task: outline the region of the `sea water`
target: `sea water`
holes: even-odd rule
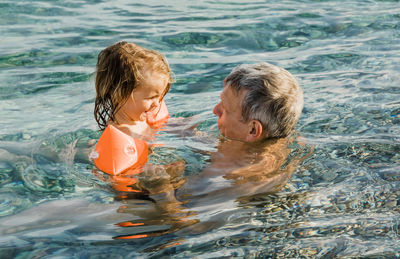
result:
[[[0,258],[93,258],[168,257],[185,258],[246,257],[251,258],[336,257],[395,258],[400,256],[399,230],[400,164],[400,1],[355,0],[351,1],[247,1],[243,0],[217,1],[110,1],[92,0],[70,1],[15,1],[1,0],[0,8]],[[109,183],[93,175],[93,165],[86,157],[100,135],[93,117],[94,88],[93,77],[97,56],[102,49],[120,40],[131,41],[165,54],[177,79],[165,99],[173,120],[166,131],[160,133],[157,140],[162,146],[155,148],[150,160],[154,164],[166,164],[176,161],[185,161],[185,171],[175,183],[176,201],[159,196],[137,195],[120,196]],[[296,76],[304,91],[305,105],[296,133],[300,140],[284,164],[289,167],[296,156],[302,156],[280,188],[271,193],[262,179],[251,183],[258,191],[251,194],[234,174],[211,176],[204,174],[223,148],[224,141],[218,138],[217,119],[211,110],[218,101],[224,78],[236,65],[265,61],[283,67]],[[229,169],[236,161],[225,161],[224,168],[230,173]]]

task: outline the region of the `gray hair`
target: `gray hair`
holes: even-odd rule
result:
[[[247,91],[243,99],[242,106],[242,118],[243,122],[247,122],[251,120],[258,120],[262,124],[264,133],[266,132],[265,138],[284,137],[288,136],[294,129],[298,121],[302,111],[303,105],[303,93],[296,79],[286,70],[268,63],[259,63],[251,65],[242,65],[235,67],[229,75],[224,80],[225,86],[230,86],[237,94],[242,90]]]

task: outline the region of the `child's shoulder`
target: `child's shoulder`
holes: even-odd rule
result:
[[[135,124],[121,124],[109,123],[111,124],[108,124],[113,126],[122,132],[131,137],[137,139],[141,139],[145,140],[152,134],[152,130],[149,124],[145,121],[136,121]]]

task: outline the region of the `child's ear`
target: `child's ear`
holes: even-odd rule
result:
[[[263,132],[263,128],[261,122],[257,120],[251,120],[248,125],[248,133],[246,139],[247,142],[253,142],[261,139]]]

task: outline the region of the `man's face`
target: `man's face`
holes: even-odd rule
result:
[[[220,95],[221,101],[214,107],[213,112],[218,118],[218,127],[221,134],[227,138],[237,140],[245,141],[248,134],[249,127],[247,123],[242,123],[242,117],[241,113],[242,101],[247,91],[240,91],[238,95],[233,91],[229,85],[226,85]]]

